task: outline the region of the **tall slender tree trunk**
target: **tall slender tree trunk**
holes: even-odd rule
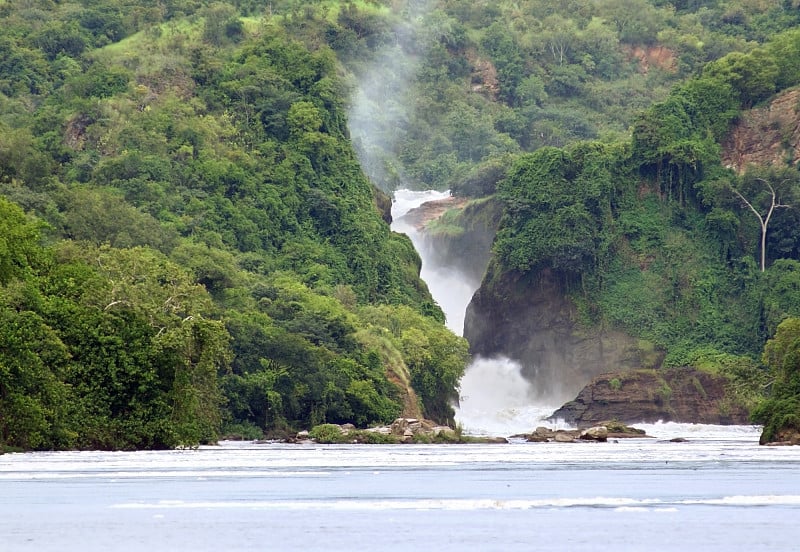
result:
[[[760,266],[761,272],[765,272],[766,260],[766,238],[769,221],[773,213],[776,208],[786,208],[790,207],[789,205],[781,204],[776,201],[777,197],[776,191],[772,185],[762,178],[758,178],[758,180],[765,184],[769,189],[771,193],[771,202],[766,214],[766,216],[762,216],[753,206],[741,193],[731,186],[731,189],[740,199],[755,215],[758,219],[760,224],[761,230],[760,257]]]

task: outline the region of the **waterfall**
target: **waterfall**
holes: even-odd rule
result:
[[[559,405],[534,404],[534,393],[531,383],[522,377],[520,365],[512,360],[502,357],[488,359],[477,357],[467,368],[461,382],[460,403],[456,409],[456,419],[467,434],[506,436],[530,431],[538,425],[547,425],[542,420],[555,410]],[[448,328],[462,336],[465,311],[480,282],[469,278],[459,271],[437,262],[438,256],[433,246],[404,216],[411,210],[429,201],[440,200],[449,197],[449,192],[402,190],[395,190],[392,208],[393,230],[408,235],[422,259],[421,277],[426,283],[432,295],[446,315]]]

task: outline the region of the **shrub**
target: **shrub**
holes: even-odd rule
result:
[[[322,424],[314,427],[309,431],[309,436],[320,444],[331,444],[350,442],[353,438],[342,431],[341,427],[335,424]]]

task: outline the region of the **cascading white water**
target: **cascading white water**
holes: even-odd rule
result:
[[[467,369],[461,383],[460,404],[456,409],[456,420],[468,434],[506,436],[530,431],[538,425],[549,425],[541,421],[559,405],[534,404],[531,384],[522,377],[520,366],[508,358],[499,357],[490,359],[476,358]],[[424,203],[449,197],[450,192],[398,190],[394,194],[392,213],[393,220],[392,229],[408,235],[414,244],[422,260],[421,276],[428,286],[431,293],[446,315],[448,328],[462,336],[465,311],[480,282],[471,279],[459,271],[439,264],[436,252],[423,238],[415,227],[402,218],[405,214]]]
[[[423,239],[415,227],[401,217],[409,211],[427,202],[444,199],[450,196],[449,192],[398,190],[395,194],[392,210],[393,224],[391,229],[409,236],[422,260],[421,278],[425,281],[432,295],[446,315],[446,326],[457,335],[462,335],[466,308],[473,294],[479,285],[480,281],[473,281],[458,271],[436,262],[436,254],[430,243]]]

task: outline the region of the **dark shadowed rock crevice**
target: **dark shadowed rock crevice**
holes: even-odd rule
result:
[[[578,308],[565,292],[557,274],[548,270],[539,271],[535,275],[510,272],[494,274],[491,265],[481,287],[475,294],[467,310],[465,322],[465,336],[469,342],[473,354],[489,357],[502,354],[520,363],[525,377],[534,383],[536,393],[540,399],[563,401],[573,397],[592,378],[604,372],[639,368],[645,361],[635,339],[621,332],[582,326],[579,322]]]

